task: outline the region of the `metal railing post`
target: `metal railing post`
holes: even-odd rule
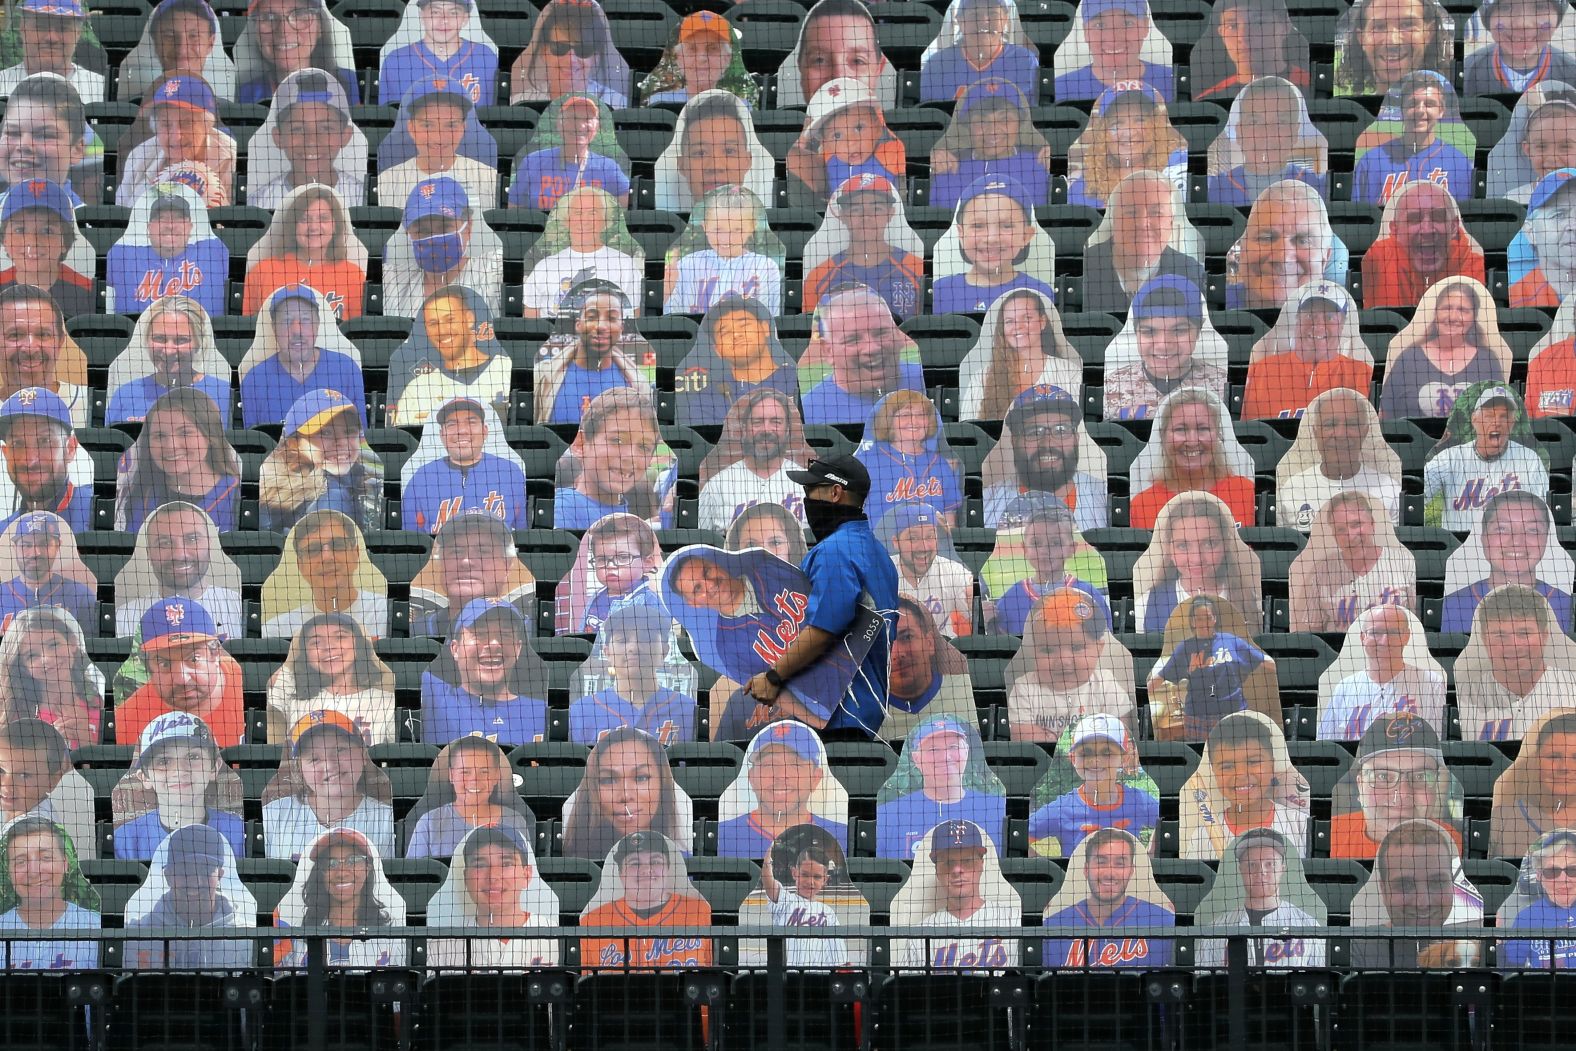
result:
[[[326,985],[327,978],[326,957],[326,941],[323,937],[313,936],[307,940],[308,1011],[307,1042],[308,1051],[326,1051],[326,1017],[328,1008]]]
[[[1246,938],[1237,935],[1229,938],[1226,945],[1228,1000],[1228,1034],[1231,1048],[1244,1048],[1247,1044],[1247,1013],[1246,1008],[1248,947]]]
[[[780,936],[767,938],[767,1051],[786,1051],[786,939]]]

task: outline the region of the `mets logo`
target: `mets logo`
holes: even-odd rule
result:
[[[184,604],[172,602],[165,607],[165,618],[168,625],[175,627],[182,625],[186,617],[186,608]]]

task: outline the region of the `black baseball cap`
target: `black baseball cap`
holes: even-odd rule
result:
[[[804,470],[788,471],[788,478],[796,484],[806,487],[837,484],[861,497],[868,496],[871,486],[870,476],[864,465],[851,454],[824,459],[812,459]]]

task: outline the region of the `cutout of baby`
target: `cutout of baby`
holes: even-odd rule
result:
[[[797,206],[825,207],[831,191],[843,185],[849,178],[867,174],[887,179],[902,197],[907,161],[905,145],[886,125],[880,101],[872,90],[854,78],[841,78],[825,84],[809,102],[804,131],[789,151],[785,162],[789,200]]]
[[[655,532],[648,522],[628,513],[612,513],[594,522],[581,539],[573,568],[556,589],[556,634],[597,634],[615,609],[628,605],[660,606],[657,594],[651,586],[664,558]]]
[[[1111,632],[1096,603],[1081,589],[1066,587],[1049,592],[1031,608],[1024,629],[1024,642],[1006,669],[1008,718],[1012,739],[1052,743],[1060,740],[1068,727],[1090,714],[1109,714],[1121,720],[1131,733],[1137,725],[1131,655]]]
[[[729,293],[764,301],[774,316],[781,312],[784,247],[768,225],[766,209],[758,196],[739,185],[718,187],[699,200],[693,210],[689,226],[668,251],[664,281],[664,313],[704,314],[712,304]]]

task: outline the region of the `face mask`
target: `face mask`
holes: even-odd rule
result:
[[[417,264],[424,272],[431,274],[447,273],[458,267],[463,258],[464,248],[459,231],[411,240],[412,253]]]
[[[807,498],[804,502],[804,509],[808,527],[817,540],[824,540],[841,525],[847,522],[865,518],[862,508],[816,499]]]

